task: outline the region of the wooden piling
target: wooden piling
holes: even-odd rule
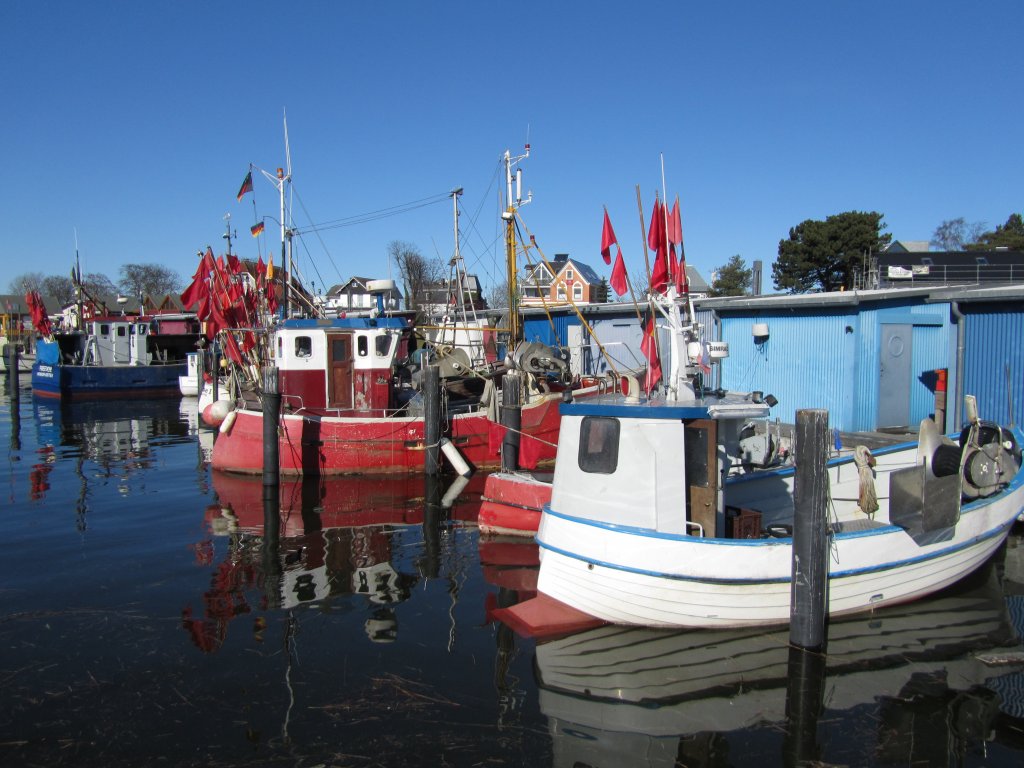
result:
[[[440,459],[442,428],[440,369],[436,363],[431,363],[425,368],[423,380],[425,458],[424,471],[429,475],[437,475],[440,470]]]
[[[280,608],[282,601],[282,579],[283,571],[280,556],[280,504],[279,489],[277,485],[269,486],[264,483],[263,494],[264,526],[262,544],[262,560],[264,592],[268,608],[273,609]]]
[[[219,344],[215,343],[213,350],[212,393],[212,402],[215,403],[219,400],[219,374],[221,357],[219,349]],[[275,392],[277,391],[275,385]]]
[[[500,415],[500,423],[506,428],[503,438],[501,450],[501,469],[505,472],[513,472],[519,469],[518,458],[519,454],[521,427],[521,374],[515,370],[505,374],[502,381],[502,401]]]
[[[278,369],[274,366],[268,366],[263,369],[263,392],[262,396],[263,410],[263,485],[277,487],[279,483],[279,436],[281,396],[279,392],[278,377]],[[215,374],[214,383],[218,379]]]
[[[796,413],[796,460],[794,493],[795,511],[793,538],[790,628],[790,642],[800,648],[818,650],[824,647],[828,592],[828,537],[827,524],[828,480],[826,471],[829,431],[827,410],[805,409]]]

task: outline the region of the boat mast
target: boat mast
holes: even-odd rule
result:
[[[504,156],[506,175],[506,210],[501,214],[506,223],[506,245],[509,324],[510,333],[509,344],[510,350],[521,338],[521,320],[519,316],[519,297],[517,283],[517,263],[515,227],[515,213],[518,208],[532,201],[532,192],[528,192],[526,201],[522,200],[522,168],[516,168],[515,177],[515,188],[513,197],[513,178],[512,167],[528,157],[530,152],[530,144],[526,143],[524,154],[513,158],[507,149]]]
[[[228,213],[223,217],[226,223],[226,234],[222,236],[227,242],[227,254],[228,256],[232,255],[232,238],[230,222],[231,214]]]
[[[286,273],[286,287],[284,293],[283,311],[286,320],[290,315],[292,280],[292,266],[290,260],[290,245],[292,230],[288,227],[286,217],[286,185],[291,182],[292,174],[286,116],[285,114],[284,123],[286,162],[287,173],[283,168],[277,168],[277,174],[273,175],[262,169],[257,169],[273,184],[279,193],[280,206],[279,221],[281,236],[281,264]]]

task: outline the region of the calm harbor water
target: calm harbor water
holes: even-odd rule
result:
[[[1019,651],[1024,581],[1016,536],[998,562],[961,587],[927,601],[832,625],[827,658],[789,653],[786,632],[664,632],[610,627],[542,643],[521,639],[491,620],[490,611],[527,593],[535,576],[536,548],[532,544],[481,540],[474,525],[483,478],[459,490],[414,479],[287,481],[265,502],[261,481],[212,473],[207,463],[214,433],[198,428],[194,405],[176,399],[63,406],[34,400],[22,376],[19,408],[13,412],[6,384],[0,400],[0,439],[6,447],[0,569],[0,764],[11,765],[565,766],[758,766],[816,761],[839,765],[1019,765],[1024,759],[1024,674],[1021,666],[983,664]]]

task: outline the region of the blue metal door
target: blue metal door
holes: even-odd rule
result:
[[[910,396],[913,326],[909,324],[881,324],[881,339],[877,428],[909,427],[910,417]]]

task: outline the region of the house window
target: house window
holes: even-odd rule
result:
[[[564,283],[559,283],[557,287],[556,293],[557,299],[562,300],[566,300],[566,288]]]
[[[295,356],[299,358],[308,358],[312,356],[312,344],[311,337],[305,336],[299,336],[295,338]]]
[[[569,269],[567,269],[564,276],[566,281],[571,281],[574,279],[574,275],[573,270]]]
[[[583,288],[582,284],[578,282],[573,285],[573,297],[574,301],[581,301],[583,298]]]
[[[620,422],[614,417],[584,417],[581,423],[578,457],[578,463],[581,470],[587,473],[610,474],[616,472],[619,441]]]

